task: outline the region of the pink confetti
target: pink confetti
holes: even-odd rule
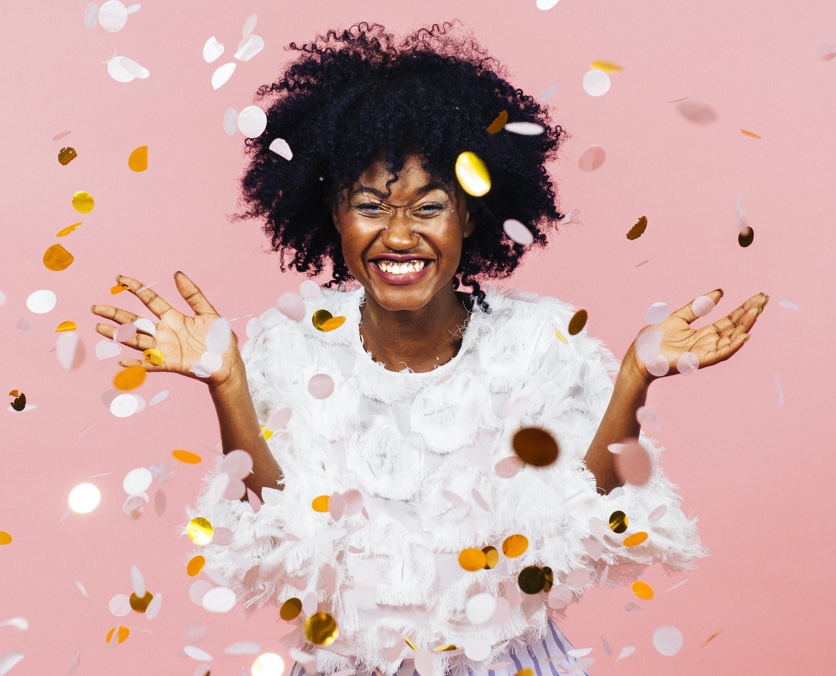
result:
[[[660,505],[653,509],[648,516],[647,519],[649,522],[653,523],[657,521],[662,518],[667,511],[668,508],[667,505]]]
[[[604,163],[606,154],[602,146],[597,145],[593,145],[586,148],[581,154],[578,160],[578,166],[583,171],[592,171],[597,169]]]
[[[658,431],[662,431],[662,423],[655,410],[648,406],[640,406],[636,413],[636,420],[640,425],[649,427]]]
[[[515,242],[523,246],[528,246],[533,243],[534,239],[533,235],[523,223],[514,219],[509,219],[505,221],[504,220],[503,229],[506,235]]]
[[[694,354],[690,352],[685,352],[677,359],[677,368],[678,372],[684,375],[689,375],[695,373],[699,368],[699,358]]]
[[[707,125],[712,123],[717,120],[717,115],[712,108],[705,104],[694,101],[689,99],[685,99],[677,104],[677,108],[680,114],[687,120],[693,123],[701,125]]]
[[[652,466],[652,462],[648,453],[640,443],[634,439],[625,443],[622,453],[615,457],[615,468],[619,477],[627,483],[638,486],[645,485],[651,476]]]
[[[290,292],[286,292],[281,295],[277,303],[277,308],[287,317],[295,321],[301,321],[305,316],[306,311],[303,298],[298,294]]]
[[[836,44],[832,43],[825,43],[820,46],[817,51],[817,57],[821,60],[826,62],[832,60],[836,57]]]
[[[512,456],[499,461],[494,467],[494,471],[499,477],[508,479],[516,475],[523,468],[523,461],[517,456]]]
[[[308,390],[313,397],[319,399],[324,399],[328,397],[333,393],[335,386],[333,379],[328,374],[319,374],[312,376],[308,383]]]
[[[693,313],[698,318],[706,315],[712,311],[715,306],[714,300],[707,296],[699,296],[692,302],[691,307]]]

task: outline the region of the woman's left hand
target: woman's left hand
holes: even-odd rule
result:
[[[750,298],[726,316],[710,325],[694,330],[691,325],[697,318],[691,302],[671,314],[661,323],[645,327],[631,346],[622,364],[631,369],[648,383],[656,378],[677,373],[680,359],[686,352],[694,355],[700,369],[728,359],[740,349],[750,336],[750,332],[758,317],[769,299],[766,294],[760,293]],[[723,296],[723,291],[718,289],[705,295],[716,305]],[[696,365],[693,357],[684,357],[682,367],[687,369],[689,360],[692,368]],[[658,343],[658,351],[654,349]]]

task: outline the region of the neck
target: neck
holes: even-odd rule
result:
[[[414,372],[427,372],[455,357],[462,343],[462,328],[467,320],[469,312],[468,295],[458,294],[450,287],[448,292],[441,291],[425,306],[417,310],[390,311],[382,307],[371,297],[367,295],[365,304],[361,310],[362,322],[360,331],[366,351],[370,353],[375,361],[383,364],[387,370],[400,371],[408,368]]]

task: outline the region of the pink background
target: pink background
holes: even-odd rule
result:
[[[547,251],[531,256],[509,285],[557,296],[589,310],[589,332],[603,338],[620,357],[638,331],[649,303],[662,300],[676,307],[719,286],[727,293],[713,319],[761,290],[773,297],[748,343],[731,361],[690,377],[669,378],[652,386],[649,402],[663,420],[666,472],[680,485],[686,511],[698,516],[710,557],[689,574],[670,577],[655,568],[646,577],[658,594],[644,603],[626,590],[594,591],[571,609],[564,630],[577,647],[593,647],[592,675],[677,674],[824,673],[831,664],[835,545],[831,534],[835,456],[823,437],[833,415],[833,211],[836,62],[817,58],[819,45],[836,41],[836,5],[830,0],[795,3],[774,0],[564,1],[545,13],[530,0],[503,3],[469,0],[306,2],[187,0],[145,3],[118,34],[83,26],[84,0],[66,2],[5,4],[0,51],[2,202],[0,289],[8,298],[0,308],[1,388],[25,392],[31,409],[1,414],[0,528],[15,539],[0,549],[0,622],[16,615],[29,619],[28,631],[0,625],[0,654],[17,649],[26,655],[13,674],[62,674],[78,650],[81,674],[238,674],[255,657],[224,654],[228,644],[246,639],[275,652],[282,625],[274,610],[214,616],[189,601],[185,566],[193,544],[176,535],[219,438],[210,400],[202,384],[173,376],[151,376],[137,392],[147,400],[167,388],[168,399],[128,419],[116,419],[100,401],[119,366],[96,358],[91,304],[115,302],[138,312],[137,300],[108,294],[117,273],[139,277],[171,301],[176,295],[171,275],[180,268],[196,280],[224,317],[260,313],[302,280],[281,274],[257,223],[233,223],[243,136],[226,136],[221,122],[227,107],[243,108],[288,58],[283,45],[358,20],[378,21],[398,33],[459,16],[510,70],[512,81],[534,96],[553,84],[561,89],[547,104],[571,134],[554,169],[564,210],[580,209],[580,223],[566,227]],[[136,522],[122,515],[122,479],[129,470],[165,460],[174,467],[163,517],[150,505]],[[246,17],[255,12],[267,47],[216,92],[209,85],[213,70],[232,56]],[[150,590],[165,597],[158,619],[111,616],[109,598],[131,591],[130,566],[139,566]],[[79,369],[64,371],[53,353],[58,322],[76,320],[88,356]],[[96,512],[62,519],[71,487],[93,476],[104,497]],[[582,91],[581,78],[596,58],[619,63],[609,94],[595,98]],[[115,53],[133,58],[151,71],[149,79],[117,84],[103,63]],[[719,114],[716,123],[702,127],[686,121],[670,101],[685,97],[707,103]],[[686,643],[675,658],[658,655],[650,639],[656,626],[678,626]],[[215,657],[205,668],[184,654],[183,629],[204,622],[210,634],[197,645]],[[74,254],[76,262],[60,273],[44,268],[42,252],[58,241]],[[27,311],[26,296],[42,287],[56,291],[59,304],[47,315]],[[756,239],[748,249],[738,246],[734,201],[740,194]],[[607,162],[593,173],[577,169],[579,153],[593,143],[606,148]],[[225,56],[211,66],[202,60],[202,44],[213,34],[228,47]],[[131,149],[148,144],[151,167],[138,175],[126,167]],[[69,200],[80,189],[93,194],[97,208],[80,217]],[[119,623],[133,630],[126,643],[109,648],[104,634]],[[174,448],[191,449],[206,459],[189,467],[170,458]],[[624,235],[642,214],[650,223],[642,238],[629,242]],[[66,167],[55,159],[65,144],[80,154]],[[54,233],[79,219],[84,225],[60,241]],[[623,646],[636,646],[635,654],[614,665]],[[28,335],[14,325],[21,317],[33,327]],[[243,342],[245,318],[232,323]],[[742,135],[740,127],[759,133],[762,141]],[[615,651],[606,656],[602,635]]]

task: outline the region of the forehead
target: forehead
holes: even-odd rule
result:
[[[378,160],[372,163],[360,176],[351,189],[353,193],[366,190],[377,194],[386,195],[390,190],[392,195],[426,194],[432,190],[439,189],[450,194],[454,194],[454,190],[435,176],[424,169],[422,159],[415,155],[408,155],[404,160],[403,166],[397,173],[397,180],[393,181],[393,174],[389,171],[386,160]]]

